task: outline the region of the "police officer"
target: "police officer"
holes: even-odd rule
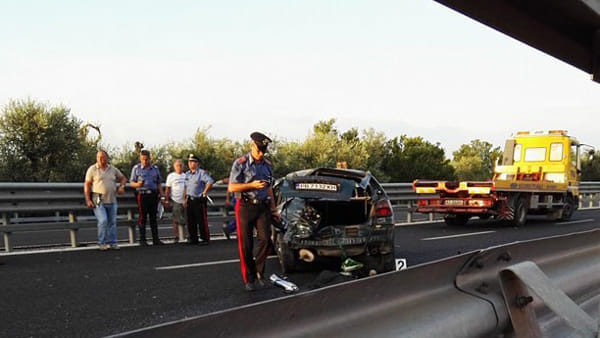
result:
[[[136,164],[132,169],[130,179],[130,183],[131,187],[136,188],[136,193],[139,212],[139,219],[140,245],[147,246],[146,237],[146,230],[147,216],[149,216],[153,242],[154,246],[163,244],[160,240],[158,235],[157,220],[157,209],[159,197],[164,195],[161,183],[161,176],[158,168],[150,163],[150,155],[149,151],[144,149],[140,153],[139,157],[140,163]]]
[[[273,178],[271,164],[264,156],[271,139],[259,132],[251,133],[250,152],[234,161],[230,174],[228,191],[235,193],[236,197],[235,209],[241,270],[242,277],[247,291],[252,291],[256,289],[256,284],[263,286],[262,276],[264,275],[265,261],[269,252],[269,245],[271,234],[271,223],[272,217],[279,219],[279,215],[277,211],[271,186]],[[253,231],[256,227],[258,242],[256,262],[253,255]]]
[[[189,169],[186,173],[186,203],[188,222],[188,231],[189,237],[188,244],[198,244],[198,229],[200,232],[200,236],[202,240],[201,244],[206,245],[210,242],[210,236],[207,219],[207,213],[206,209],[207,203],[207,192],[212,188],[214,181],[205,170],[198,168],[198,159],[194,154],[190,154],[188,158],[188,165]]]

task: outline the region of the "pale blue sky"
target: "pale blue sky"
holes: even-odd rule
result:
[[[441,143],[449,153],[475,137],[501,146],[507,136],[518,130],[565,129],[584,142],[600,146],[600,135],[596,130],[600,85],[589,80],[589,75],[429,0],[363,1],[55,1],[5,1],[0,2],[0,105],[12,98],[32,98],[54,104],[63,103],[80,119],[100,124],[106,142],[116,147],[139,139],[148,145],[185,140],[198,128],[210,126],[209,135],[241,140],[257,129],[284,140],[300,140],[306,136],[315,122],[335,117],[340,130],[373,128],[391,137],[406,134]]]

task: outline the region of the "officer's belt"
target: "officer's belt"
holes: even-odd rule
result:
[[[261,199],[252,198],[242,197],[240,201],[240,203],[248,205],[259,205],[266,204],[268,203],[268,199],[260,200]]]
[[[145,189],[141,190],[138,190],[138,193],[141,194],[154,194],[158,191],[155,190]]]

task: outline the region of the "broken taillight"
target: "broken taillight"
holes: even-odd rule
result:
[[[392,209],[390,204],[388,200],[383,200],[376,203],[375,211],[376,217],[390,217],[392,214]]]

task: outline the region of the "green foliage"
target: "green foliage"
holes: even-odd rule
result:
[[[280,177],[290,172],[307,168],[326,167],[335,167],[337,162],[346,162],[349,168],[371,171],[381,181],[388,179],[381,169],[384,154],[386,141],[385,135],[371,129],[363,131],[361,136],[356,128],[340,133],[335,126],[335,119],[317,122],[313,128],[313,133],[302,142],[280,142],[276,140],[269,156],[274,165],[275,176]]]
[[[499,148],[494,148],[487,142],[475,140],[456,151],[451,165],[439,143],[433,144],[420,137],[403,136],[389,139],[382,133],[371,129],[360,131],[355,127],[341,132],[335,125],[335,118],[315,123],[311,134],[302,141],[274,140],[267,157],[273,164],[275,177],[280,177],[296,170],[319,167],[335,167],[337,162],[346,162],[348,168],[370,171],[382,182],[410,182],[418,178],[449,180],[456,179],[457,174],[461,179],[487,179],[491,177],[493,166],[500,154]],[[88,124],[82,125],[81,121],[70,115],[69,109],[63,106],[52,107],[30,100],[12,101],[3,109],[0,121],[0,181],[81,181],[88,166],[95,162],[95,154],[100,145],[100,131],[98,127]],[[174,159],[181,159],[187,164],[186,158],[192,153],[200,159],[200,167],[206,170],[216,180],[228,176],[234,160],[249,151],[249,139],[240,143],[225,138],[215,139],[208,136],[208,128],[201,128],[188,140],[149,148],[151,162],[159,168],[164,180],[171,169]],[[144,145],[137,143],[108,150],[110,162],[129,177],[132,168],[139,160],[139,152]],[[600,179],[600,160],[594,159],[583,163],[583,175],[585,179]],[[95,129],[99,136],[93,139],[89,133]]]
[[[408,137],[404,135],[398,139],[397,137],[388,141],[385,147],[385,157],[382,162],[382,170],[389,176],[389,180],[395,182],[411,182],[415,179],[451,180],[455,178],[454,170],[449,161],[445,156],[445,152],[439,143],[433,144],[425,140],[421,137]]]
[[[581,181],[600,181],[600,154],[597,153],[590,158],[586,156],[583,156],[581,166],[582,164],[581,170],[582,168]]]
[[[250,150],[247,141],[243,145],[225,138],[221,139],[213,139],[208,136],[208,128],[198,129],[189,143],[175,143],[167,146],[167,158],[169,163],[169,167],[172,168],[172,162],[176,159],[183,159],[185,164],[189,154],[195,154],[199,159],[199,167],[205,170],[216,180],[224,177],[228,177],[234,160]]]
[[[471,141],[469,144],[462,144],[458,151],[453,152],[453,158],[452,165],[454,166],[458,180],[488,180],[492,178],[493,172],[497,161],[501,156],[500,147],[493,148],[492,144],[488,142],[476,139]]]
[[[193,137],[186,142],[172,143],[162,146],[149,148],[151,163],[157,166],[161,173],[163,180],[165,180],[168,173],[173,171],[173,162],[177,159],[183,160],[184,164],[184,171],[187,170],[187,159],[190,154],[196,155],[199,159],[199,167],[205,170],[216,180],[229,176],[230,169],[234,160],[249,151],[249,147],[227,139],[213,139],[208,137],[208,128],[203,129],[198,129]],[[139,162],[139,153],[140,147],[133,146],[123,145],[120,150],[116,151],[111,163],[117,167],[126,175],[130,175],[132,167]]]
[[[95,154],[100,138],[89,140],[87,126],[82,126],[82,122],[71,115],[69,109],[61,105],[57,106],[51,106],[28,99],[20,101],[12,100],[2,109],[2,115],[0,119],[0,155],[2,159],[0,163],[0,181],[36,182],[61,181],[82,181],[87,167],[95,161]]]

